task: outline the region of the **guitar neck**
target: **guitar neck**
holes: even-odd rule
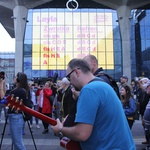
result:
[[[3,103],[7,106],[13,109],[14,110],[16,110],[16,112],[21,111],[25,112],[32,115],[32,116],[36,116],[34,117],[41,119],[43,121],[49,123],[47,124],[55,125],[57,124],[56,120],[53,119],[49,117],[44,115],[44,114],[39,113],[39,112],[29,108],[30,107],[25,107],[27,106],[23,105],[22,100],[18,100],[18,97],[14,98],[14,97],[9,95],[9,97],[8,95]],[[63,141],[59,144],[67,150],[82,150],[79,143],[75,141],[73,141],[69,139],[70,140],[61,140]]]
[[[43,121],[49,123],[47,124],[56,125],[57,124],[56,120],[53,119],[43,114],[39,113],[39,112],[29,108],[29,107],[24,106],[22,109],[22,111],[26,112],[26,113],[30,114],[35,117],[42,120]]]
[[[34,110],[30,108],[25,106],[25,104],[24,106],[21,99],[19,102],[18,97],[13,98],[15,97],[8,95],[10,96],[7,96],[3,103],[7,106],[17,111],[20,110],[29,114],[31,114],[31,115],[36,117],[44,121],[45,122],[49,123],[47,124],[55,125],[57,124],[56,120],[53,119],[43,114],[39,113],[39,112]]]

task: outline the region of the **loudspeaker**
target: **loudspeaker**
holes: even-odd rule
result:
[[[19,83],[20,82],[20,78],[22,74],[23,73],[18,72],[16,81]]]

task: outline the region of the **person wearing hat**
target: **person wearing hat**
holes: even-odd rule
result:
[[[122,87],[127,84],[128,84],[128,77],[126,75],[122,75],[120,78],[120,82],[119,91],[121,91]]]
[[[150,150],[150,100],[146,106],[146,110],[145,108],[143,119],[144,125],[145,134],[148,142],[148,145],[143,149],[141,150]],[[150,95],[150,81],[148,81],[144,86],[147,94]]]
[[[122,75],[120,78],[120,82],[123,84],[127,84],[128,82],[128,77],[126,75]]]

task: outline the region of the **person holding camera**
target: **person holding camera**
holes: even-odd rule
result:
[[[3,99],[5,95],[6,91],[6,84],[4,79],[6,78],[4,78],[5,74],[4,72],[0,72],[0,99]]]
[[[6,92],[6,84],[4,78],[5,80],[5,73],[4,72],[0,72],[0,99],[1,101],[4,97]],[[1,115],[2,109],[4,109],[5,117],[6,120],[6,108],[4,104],[0,104],[0,122],[1,120]]]
[[[37,90],[34,83],[31,81],[30,83],[29,81],[29,86],[30,90],[31,100],[33,103],[33,108],[36,112],[38,110],[37,99],[36,94],[36,90]],[[38,118],[35,117],[36,126],[39,130],[40,127],[38,122],[39,122]],[[33,126],[32,127],[33,123],[33,116],[30,121],[30,125],[31,129]]]
[[[49,98],[53,93],[52,89],[51,88],[51,82],[49,81],[47,81],[44,86],[39,92],[39,94],[37,102],[39,108],[38,109],[39,112],[47,116],[52,118],[52,106],[50,102]],[[48,130],[49,124],[46,122],[42,121],[43,126],[44,128],[44,132],[43,130],[42,134],[46,134],[49,133],[49,128]]]

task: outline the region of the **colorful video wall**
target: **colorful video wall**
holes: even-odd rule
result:
[[[33,12],[33,31],[32,40],[33,38],[32,45],[32,70],[54,70],[52,69],[63,70],[67,68],[66,64],[73,58],[82,58],[88,54],[92,54],[96,56],[99,61],[99,65],[105,69],[114,69],[114,58],[113,39],[112,12],[73,12],[69,11],[65,12],[46,12]]]

